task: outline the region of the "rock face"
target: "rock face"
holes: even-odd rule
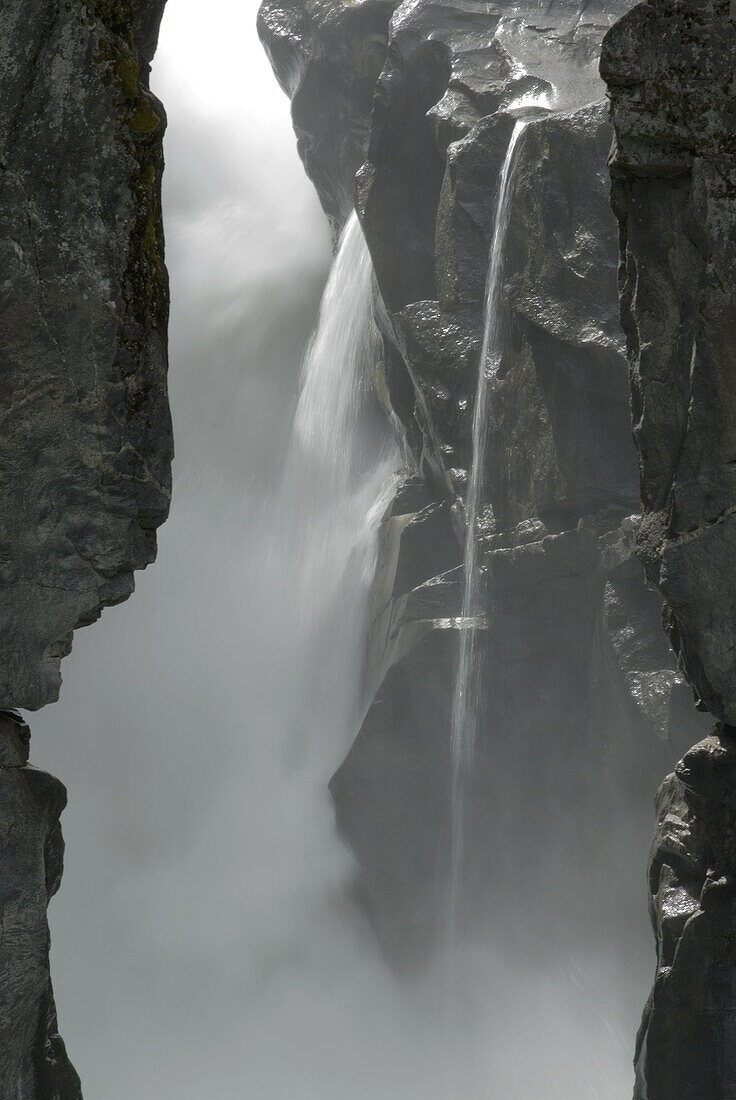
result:
[[[263,4],[258,15],[258,29],[280,84],[291,98],[293,119],[300,153],[328,216],[337,227],[343,223],[353,208],[353,178],[363,160],[369,129],[369,119],[374,88],[385,58],[387,27],[396,0],[364,0],[356,5],[337,2],[318,3],[290,0],[277,4]]]
[[[70,649],[73,629],[96,620],[104,606],[124,601],[133,590],[133,572],[154,560],[156,529],[169,510],[172,439],[166,392],[168,294],[160,203],[164,111],[147,86],[164,0],[4,0],[0,10],[0,353],[5,391],[0,459],[3,491],[0,503],[0,861],[0,1094],[8,1100],[79,1100],[81,1087],[59,1036],[49,974],[49,938],[45,909],[61,878],[63,843],[58,819],[67,798],[60,782],[28,766],[28,728],[9,708],[38,708],[58,697],[60,660]]]
[[[665,598],[667,629],[678,658],[706,708],[725,723],[736,724],[736,669],[732,656],[736,585],[725,583],[736,560],[736,413],[731,376],[736,335],[736,144],[734,70],[736,59],[736,13],[726,0],[700,3],[649,3],[638,6],[608,34],[601,69],[609,85],[616,144],[612,165],[614,203],[621,228],[621,276],[622,314],[631,356],[634,429],[639,455],[644,516],[638,550],[650,578]]]
[[[658,829],[652,854],[650,879],[658,961],[654,990],[645,1011],[637,1054],[637,1099],[658,1100],[733,1097],[735,1076],[733,1023],[736,998],[733,819],[733,726],[736,721],[736,667],[732,658],[736,601],[736,476],[734,462],[736,415],[732,381],[736,339],[736,87],[736,9],[726,0],[652,0],[633,9],[611,30],[604,42],[601,71],[609,86],[615,143],[611,164],[613,204],[620,224],[622,316],[630,357],[634,434],[639,456],[643,516],[637,550],[650,579],[664,597],[664,624],[675,652],[703,707],[720,720],[714,735],[691,750],[665,782],[658,797]]]
[[[133,590],[133,569],[142,568],[155,557],[155,529],[167,516],[170,493],[171,432],[166,393],[166,335],[168,299],[160,205],[164,111],[148,89],[148,74],[164,0],[131,3],[108,0],[5,0],[0,11],[0,243],[3,277],[0,287],[0,337],[5,397],[0,462],[3,472],[0,534],[0,706],[36,709],[58,696],[60,659],[69,651],[73,629],[96,619],[104,606],[125,600]]]
[[[390,957],[400,966],[414,965],[432,949],[447,874],[449,734],[463,588],[464,501],[471,458],[471,428],[483,326],[483,305],[500,171],[518,110],[531,112],[516,164],[503,275],[504,343],[489,395],[489,432],[478,550],[486,583],[481,644],[485,687],[475,773],[469,799],[471,838],[466,855],[463,914],[467,929],[482,935],[494,911],[494,936],[503,935],[500,900],[514,915],[505,925],[509,940],[543,939],[548,954],[592,932],[614,879],[636,909],[636,867],[629,866],[632,837],[645,830],[645,807],[659,777],[704,730],[660,630],[658,597],[646,589],[635,554],[639,504],[635,450],[631,442],[626,357],[618,315],[616,225],[610,211],[606,161],[611,136],[597,70],[601,38],[631,3],[555,3],[540,21],[538,4],[477,4],[460,0],[345,4],[332,0],[264,0],[258,26],[281,83],[294,97],[295,124],[308,171],[333,219],[352,201],[359,212],[377,274],[376,315],[384,337],[377,384],[382,399],[400,423],[413,462],[383,527],[370,653],[377,691],[353,748],[331,782],[339,827],[359,858],[357,893]],[[320,102],[306,92],[328,65]],[[322,139],[328,116],[334,124],[329,144]],[[550,839],[540,850],[539,823]]]
[[[726,1100],[732,1096],[736,1078],[734,1018],[736,1007],[736,938],[733,933],[736,903],[736,730],[719,725],[713,734],[690,750],[663,784],[657,798],[657,827],[650,859],[649,875],[652,920],[657,940],[657,972],[652,994],[646,1007],[637,1045],[637,1100],[699,1099]]]
[[[2,1024],[0,1039],[0,1094],[10,1100],[81,1100],[80,1084],[58,1032],[49,971],[49,937],[46,910],[49,899],[58,889],[62,875],[64,846],[58,819],[66,803],[66,792],[60,781],[27,765],[30,733],[26,724],[13,712],[3,711],[0,717],[0,918],[3,934],[0,940],[0,1017]]]

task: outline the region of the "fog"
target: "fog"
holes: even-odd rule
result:
[[[587,1100],[628,1096],[634,1030],[650,974],[620,973],[617,956],[589,952],[526,969],[487,952],[468,951],[450,977],[442,966],[403,984],[390,971],[349,893],[353,859],[336,836],[326,784],[352,742],[359,661],[353,619],[340,620],[346,591],[306,568],[280,480],[299,389],[299,373],[332,257],[326,221],[298,159],[287,107],[254,33],[256,0],[169,0],[151,84],[168,109],[165,217],[172,293],[170,389],[177,448],[172,516],[160,532],[158,562],[138,578],[135,596],[74,637],[59,704],[31,717],[33,762],[64,780],[71,800],[63,819],[68,854],[61,891],[51,904],[52,964],[61,1028],[88,1097],[100,1100],[241,1100],[438,1100],[460,1095],[471,1100]],[[367,514],[384,479],[376,467],[353,500]],[[304,615],[296,597],[324,583],[323,604]],[[648,943],[642,888],[642,925],[637,943]]]

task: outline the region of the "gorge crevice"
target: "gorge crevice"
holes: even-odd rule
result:
[[[397,465],[382,448],[365,500],[378,553],[367,609],[360,729],[330,783],[338,829],[355,856],[354,896],[394,969],[415,976],[442,950],[453,845],[452,727],[459,650],[472,629],[482,684],[474,706],[474,759],[463,795],[466,813],[456,917],[460,942],[494,946],[531,969],[604,942],[614,961],[627,959],[626,933],[639,906],[637,850],[658,780],[683,758],[660,789],[648,884],[659,960],[637,1047],[636,1100],[727,1100],[733,1093],[736,686],[732,656],[736,426],[733,396],[736,24],[728,0],[560,0],[552,5],[464,0],[264,0],[257,25],[277,77],[291,99],[297,147],[337,239],[356,212],[365,239],[351,238],[365,300],[351,317],[377,346],[356,363],[329,331],[324,344],[350,361],[377,438],[394,431],[402,470],[388,492],[379,481]],[[81,1088],[58,1033],[49,973],[46,907],[61,878],[63,786],[27,765],[28,730],[13,708],[36,709],[55,699],[73,631],[132,593],[134,572],[154,559],[156,529],[169,512],[172,441],[166,391],[168,292],[160,201],[164,112],[147,79],[164,2],[8,0],[0,13],[0,239],[7,275],[0,285],[0,337],[6,381],[3,530],[0,540],[0,817],[5,822],[0,862],[4,1020],[0,1080],[10,1100],[78,1100]],[[497,299],[504,320],[493,372],[479,376],[486,286],[504,164],[520,110],[529,114],[511,178]],[[284,475],[310,484],[287,532],[307,527],[336,485],[309,471],[306,444]],[[598,68],[600,51],[614,129],[612,215],[607,167],[612,133]],[[469,599],[464,567],[468,522],[479,582]],[[373,542],[350,558],[360,585],[373,568]],[[344,621],[344,648],[361,649],[363,622]],[[488,430],[472,437],[481,376]],[[329,437],[328,400],[317,432]],[[374,366],[365,394],[364,359]]]

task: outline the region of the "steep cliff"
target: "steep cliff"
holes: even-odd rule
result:
[[[701,729],[687,688],[661,635],[657,597],[646,589],[634,553],[639,509],[635,454],[630,436],[626,356],[618,319],[616,226],[609,209],[606,158],[611,141],[597,68],[601,38],[630,3],[554,4],[540,22],[538,6],[421,0],[395,4],[265,0],[259,28],[281,83],[292,95],[300,149],[327,211],[336,216],[335,194],[354,197],[373,259],[377,283],[376,314],[385,341],[376,383],[384,404],[398,417],[413,461],[383,529],[371,646],[371,676],[379,684],[358,738],[331,785],[340,828],[359,858],[356,889],[386,949],[400,966],[423,957],[436,939],[446,878],[449,802],[449,733],[462,597],[462,558],[473,410],[483,325],[483,300],[501,166],[518,111],[533,113],[518,153],[503,274],[504,345],[489,395],[489,433],[478,549],[487,588],[482,606],[483,712],[471,801],[472,839],[467,855],[463,907],[466,926],[482,935],[492,909],[499,934],[499,907],[510,906],[518,929],[545,933],[545,951],[590,935],[612,880],[626,884],[621,905],[635,904],[636,888],[626,846],[643,826],[647,791]],[[327,59],[332,69],[318,103],[303,93]],[[336,124],[330,149],[350,150],[350,156],[319,155],[327,116]],[[350,76],[367,68],[376,80],[372,96]],[[539,822],[549,832],[540,850]],[[554,883],[565,877],[564,899]]]
[[[64,1044],[59,1036],[49,970],[49,935],[46,915],[47,903],[59,887],[62,872],[64,847],[58,818],[66,803],[66,790],[55,778],[28,766],[29,729],[16,714],[0,711],[0,827],[3,837],[0,862],[0,966],[3,978],[0,993],[0,1094],[10,1100],[81,1100],[80,1082],[66,1055]]]
[[[736,910],[736,844],[736,742],[732,728],[718,725],[712,735],[693,747],[663,783],[657,797],[657,826],[649,862],[650,910],[657,943],[656,979],[645,1012],[637,1042],[635,1100],[703,1100],[726,1100],[733,1095],[735,1044],[734,1021],[736,952],[734,946],[734,914]]]
[[[0,706],[36,709],[58,697],[60,660],[70,647],[73,629],[96,619],[104,606],[122,601],[133,591],[133,570],[145,567],[155,556],[155,529],[167,516],[170,493],[171,432],[166,393],[166,333],[168,301],[160,204],[164,111],[148,88],[148,71],[164,2],[7,0],[0,13],[0,241],[4,276],[0,288],[0,344],[6,395],[0,461],[4,473],[0,551]]]
[[[172,439],[166,392],[168,294],[160,203],[164,111],[147,86],[164,0],[5,0],[0,9],[0,350],[4,384],[0,514],[0,901],[2,982],[0,1022],[0,1093],[9,1100],[76,1100],[82,1093],[58,1034],[50,978],[46,907],[61,878],[63,849],[59,820],[67,796],[60,782],[27,766],[29,729],[10,708],[38,708],[58,697],[60,660],[70,649],[73,629],[96,620],[104,606],[124,601],[133,590],[133,573],[155,557],[155,531],[169,510]]]
[[[639,454],[644,515],[638,549],[649,577],[666,599],[666,624],[675,653],[708,711],[726,723],[736,724],[736,669],[732,657],[735,589],[723,584],[736,555],[736,465],[736,410],[732,395],[731,367],[736,340],[734,224],[736,142],[733,68],[736,55],[736,22],[727,3],[649,3],[635,8],[608,36],[601,67],[610,88],[616,146],[612,166],[615,205],[621,228],[622,270],[622,313],[631,356],[634,432]]]
[[[637,549],[649,578],[664,597],[664,624],[675,652],[703,707],[720,720],[713,735],[688,753],[662,787],[658,803],[659,824],[650,862],[651,909],[657,942],[657,971],[653,992],[644,1014],[637,1056],[637,1097],[641,1100],[724,1098],[734,1095],[733,1012],[736,1005],[736,961],[733,908],[736,885],[736,854],[733,848],[733,726],[736,721],[736,667],[733,660],[736,554],[734,445],[736,438],[733,368],[736,343],[736,12],[728,0],[652,0],[631,10],[605,39],[601,69],[609,87],[616,140],[612,159],[613,203],[620,224],[622,317],[630,356],[634,434],[638,450],[643,514]]]

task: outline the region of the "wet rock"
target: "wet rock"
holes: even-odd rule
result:
[[[292,101],[292,116],[301,157],[329,218],[337,230],[354,207],[354,177],[365,157],[374,89],[386,57],[388,22],[398,0],[365,0],[357,5],[336,0],[265,0],[258,13],[258,31],[277,77]]]
[[[489,52],[482,49],[491,43],[499,15],[463,3],[451,4],[426,0],[401,3],[391,19],[387,60],[376,84],[370,139],[365,162],[358,175],[358,206],[384,300],[391,311],[409,303],[436,298],[434,240],[439,195],[445,171],[444,143],[436,139],[438,111],[443,113],[443,126],[452,130],[454,115],[439,106],[454,78],[456,91],[473,83],[482,100],[483,90],[511,72],[510,61],[497,46]],[[452,105],[464,120],[464,97]],[[392,233],[386,234],[386,225],[392,225]]]
[[[148,72],[164,0],[133,5],[96,0],[72,5],[38,0],[7,0],[0,12],[0,252],[0,336],[5,396],[0,460],[4,485],[0,542],[0,705],[35,709],[58,696],[60,659],[69,651],[73,629],[97,619],[103,606],[123,601],[133,590],[133,570],[145,567],[155,556],[155,528],[165,519],[169,506],[172,445],[166,390],[166,334],[168,298],[160,204],[164,110],[148,89]]]
[[[447,489],[459,496],[464,496],[467,486],[467,476],[471,447],[469,424],[477,375],[477,365],[482,339],[482,315],[478,308],[451,312],[443,311],[439,302],[416,302],[402,309],[395,317],[395,330],[401,346],[403,361],[409,369],[417,401],[417,413]]]
[[[461,548],[453,528],[449,503],[445,501],[430,504],[407,519],[401,530],[401,548],[394,577],[393,594],[395,598],[414,589],[429,577],[437,576],[460,564]]]
[[[490,393],[492,432],[487,475],[492,507],[502,529],[538,515],[552,530],[575,525],[579,517],[618,507],[620,517],[638,507],[635,458],[631,445],[627,370],[616,305],[617,236],[608,208],[608,181],[604,166],[611,138],[604,106],[599,103],[558,115],[540,118],[528,125],[520,147],[508,237],[503,307],[508,313],[509,336]]]
[[[443,311],[456,312],[469,305],[475,306],[476,316],[484,300],[488,262],[487,257],[491,243],[497,196],[495,182],[499,177],[514,124],[512,116],[506,113],[494,113],[478,120],[448,146],[446,167],[437,215],[435,270],[438,296]]]
[[[633,836],[646,835],[646,800],[684,746],[683,737],[704,732],[661,632],[658,598],[646,589],[635,558],[638,500],[636,453],[630,437],[628,367],[618,319],[616,222],[610,211],[606,160],[611,140],[597,67],[601,37],[630,2],[555,3],[540,22],[538,4],[477,4],[459,0],[414,0],[395,6],[385,27],[385,57],[371,97],[356,98],[344,46],[327,45],[358,6],[295,0],[280,22],[278,51],[268,46],[283,84],[329,54],[336,132],[345,124],[352,155],[336,159],[339,132],[319,152],[324,120],[304,98],[296,132],[326,209],[336,212],[334,180],[357,172],[353,194],[375,264],[377,320],[383,337],[381,401],[401,430],[410,472],[381,531],[367,665],[372,701],[354,747],[331,783],[341,831],[359,857],[357,893],[390,957],[399,965],[423,958],[441,933],[428,914],[441,912],[449,808],[448,747],[459,635],[469,624],[462,619],[464,518],[486,280],[501,168],[520,103],[533,113],[519,150],[502,282],[503,354],[490,388],[489,433],[478,549],[486,583],[472,622],[482,627],[485,688],[473,789],[469,792],[470,842],[465,873],[463,919],[479,935],[510,936],[526,958],[530,941],[559,951],[590,935],[614,878],[635,909],[637,868],[628,860]],[[549,824],[549,843],[543,846],[526,810]],[[579,821],[589,805],[597,806],[597,820],[582,836]],[[350,37],[351,49],[372,50],[367,34]],[[508,855],[520,851],[524,877]],[[563,875],[570,885],[563,897],[556,887]],[[499,897],[514,910],[503,919]]]

